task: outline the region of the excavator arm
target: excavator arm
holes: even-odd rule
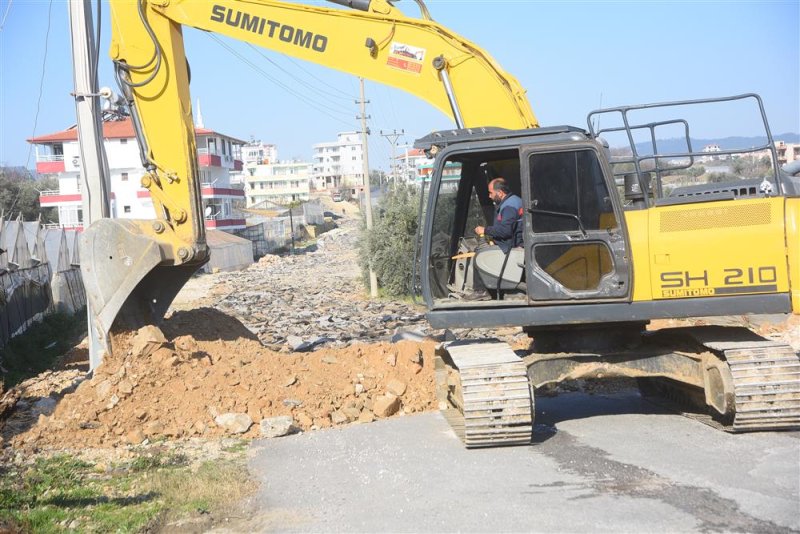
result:
[[[182,286],[208,258],[198,176],[196,146],[189,89],[189,72],[183,44],[182,25],[214,32],[408,91],[453,118],[458,127],[496,126],[519,129],[539,126],[519,83],[478,46],[433,21],[420,0],[421,18],[407,17],[386,0],[331,0],[356,9],[327,8],[268,0],[110,0],[113,33],[110,52],[118,82],[131,112],[145,170],[140,183],[150,193],[156,213],[155,220],[99,219],[84,232],[81,251],[83,275],[91,310],[90,329],[100,344],[94,351],[111,352],[110,332],[115,325],[133,328],[159,321]]]

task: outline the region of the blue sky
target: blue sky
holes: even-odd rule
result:
[[[480,45],[521,82],[542,125],[568,124],[585,127],[586,113],[601,106],[608,106],[720,96],[752,92],[762,95],[773,133],[800,132],[800,0],[755,1],[596,1],[430,0],[426,3],[434,19]],[[278,145],[279,157],[309,159],[313,143],[335,140],[336,132],[358,129],[357,80],[351,76],[268,52],[259,55],[242,43],[225,39],[225,43],[245,56],[281,85],[252,69],[204,33],[186,29],[187,54],[192,68],[193,101],[199,98],[206,127],[243,139],[252,137]],[[75,122],[66,2],[59,0],[0,0],[0,165],[34,165],[25,138],[61,130]],[[453,126],[448,118],[411,95],[367,81],[368,112],[371,118],[370,167],[388,168],[390,143],[377,132],[404,129],[403,144],[434,130]],[[705,117],[710,125],[703,136],[756,135],[761,131],[749,119],[737,125],[737,113]],[[101,84],[114,87],[107,53],[109,37],[108,6],[104,2]],[[418,13],[415,2],[404,0],[397,5],[411,15]],[[292,73],[292,77],[270,63],[264,56]],[[306,85],[318,86],[320,91],[306,90]],[[332,6],[324,1],[302,2]]]

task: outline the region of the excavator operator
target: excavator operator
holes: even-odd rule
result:
[[[476,248],[475,267],[485,288],[497,292],[520,289],[524,267],[523,232],[523,207],[521,198],[512,192],[503,177],[492,179],[488,186],[489,197],[496,205],[492,226],[476,226],[475,233],[493,240],[494,245],[484,244]],[[471,296],[469,300],[481,300],[489,296],[480,290],[477,294]]]
[[[475,229],[475,233],[480,236],[486,236],[492,239],[505,255],[513,248],[523,245],[522,228],[522,218],[523,210],[521,198],[513,193],[508,186],[505,178],[499,177],[492,180],[488,186],[489,197],[496,205],[493,225],[486,227],[478,225]]]

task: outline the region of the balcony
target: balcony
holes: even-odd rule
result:
[[[82,196],[80,192],[69,194],[61,194],[59,190],[46,190],[40,192],[39,198],[40,206],[45,207],[50,207],[60,205],[67,203],[80,203],[82,200]]]
[[[36,162],[36,169],[39,174],[52,174],[66,171],[65,170],[64,155],[61,154],[57,155],[37,155]]]

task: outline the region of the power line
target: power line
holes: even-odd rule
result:
[[[353,97],[350,95],[338,95],[321,89],[312,85],[306,81],[295,75],[264,54],[262,50],[247,42],[247,44],[250,48],[260,55],[274,66],[295,80],[302,85],[324,97],[331,97],[350,101]]]
[[[45,39],[45,46],[40,83],[39,92],[32,134],[31,133],[31,138],[35,137],[35,133],[37,127],[44,82],[46,70],[46,64],[48,52],[48,44],[51,25],[51,12],[53,0],[50,0],[48,8],[48,17],[46,34]],[[25,167],[27,170],[29,165],[32,152],[34,145],[32,142],[30,145]]]
[[[311,77],[323,84],[329,84],[324,80],[323,80],[315,75],[304,67],[303,68],[302,64],[297,62],[294,58],[287,56],[286,59]],[[352,95],[349,94],[342,90],[332,86],[329,87],[344,96],[342,98],[353,99]]]
[[[269,75],[265,71],[231,47],[212,34],[206,34],[211,38],[244,63],[249,66],[263,77],[270,81],[287,92],[325,115],[350,127],[353,125],[331,114],[332,113],[340,113],[347,116],[346,113],[317,103],[302,97],[282,82]]]
[[[9,13],[12,3],[13,0],[9,0],[7,7],[7,8],[3,17],[2,22],[0,22],[0,31],[4,30],[3,29]]]

